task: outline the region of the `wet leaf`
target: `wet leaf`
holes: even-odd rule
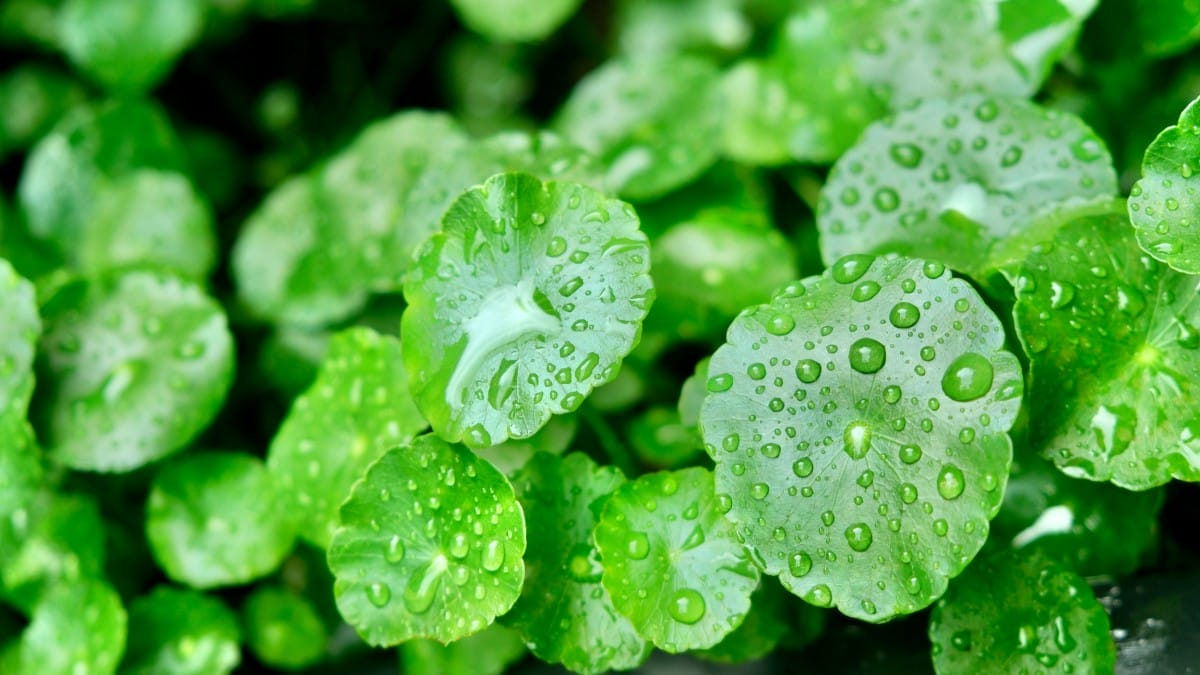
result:
[[[122,675],[222,675],[232,672],[241,661],[240,647],[241,632],[236,615],[218,599],[195,591],[158,586],[149,593],[134,600],[129,607],[129,638],[121,668]]]

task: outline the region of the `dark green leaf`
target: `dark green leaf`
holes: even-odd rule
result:
[[[766,656],[777,647],[783,637],[790,629],[787,613],[786,591],[772,578],[766,577],[751,597],[751,607],[741,625],[716,645],[697,654],[702,658],[719,663],[733,664],[756,660]]]
[[[279,587],[261,586],[250,596],[242,610],[248,645],[260,661],[268,666],[285,670],[298,670],[320,661],[325,652],[328,637],[326,629],[312,604],[305,598]]]
[[[1129,216],[1136,230],[1139,245],[1156,259],[1166,263],[1172,268],[1188,274],[1200,274],[1200,246],[1196,245],[1197,218],[1200,214],[1200,164],[1200,103],[1193,101],[1181,114],[1177,124],[1164,129],[1146,150],[1142,166],[1142,178],[1132,187],[1128,204]]]
[[[55,584],[48,589],[32,612],[32,619],[18,643],[15,672],[42,675],[77,675],[84,672],[93,675],[109,675],[115,673],[125,647],[127,628],[127,616],[118,596],[106,583],[96,580],[80,580],[72,583]]]
[[[26,64],[14,68],[0,77],[0,157],[6,156],[9,152],[26,149],[52,128],[66,112],[84,100],[85,91],[79,84],[57,71],[35,64]]]
[[[968,283],[955,278],[940,264],[902,258],[891,259],[851,256],[838,261],[825,275],[798,282],[783,290],[770,304],[747,309],[731,326],[727,342],[712,358],[700,424],[707,450],[716,462],[717,488],[744,540],[759,551],[768,573],[778,575],[784,586],[816,606],[835,606],[847,615],[875,623],[918,610],[942,595],[948,581],[968,564],[986,540],[989,521],[999,509],[1011,459],[1010,429],[1020,406],[1023,382],[1017,357],[1004,350],[1004,328]]]
[[[241,636],[236,615],[218,599],[195,591],[159,586],[148,594],[133,601],[129,608],[129,639],[120,670],[122,675],[224,675],[232,672],[242,659],[239,647]]]
[[[445,645],[430,639],[417,639],[406,642],[399,649],[402,672],[408,675],[438,675],[458,673],[474,675],[499,675],[525,654],[525,645],[515,631],[495,623],[482,631]]]
[[[45,592],[59,585],[78,582],[82,580],[103,578],[105,559],[105,525],[94,501],[83,496],[52,493],[46,490],[11,515],[17,546],[0,556],[0,587],[9,603],[26,611],[34,607]]]
[[[37,342],[42,328],[33,285],[18,275],[7,261],[0,257],[0,418],[10,415],[22,420],[27,410],[34,385],[33,363]]]
[[[471,30],[498,41],[533,41],[540,40],[550,35],[580,7],[582,0],[450,0],[463,22]]]
[[[522,510],[506,477],[470,451],[427,434],[407,446],[387,452],[369,468],[341,509],[342,525],[335,533],[327,556],[336,580],[334,591],[340,613],[370,645],[395,645],[413,638],[426,637],[446,643],[479,632],[512,607],[520,593],[525,574],[522,558],[526,547],[526,529]]]
[[[165,77],[177,57],[200,35],[206,3],[199,0],[65,0],[60,18],[62,46],[75,65],[93,79],[110,90],[121,92],[136,92],[148,89]]]

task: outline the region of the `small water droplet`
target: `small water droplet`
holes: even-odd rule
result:
[[[643,560],[649,555],[649,542],[646,534],[639,532],[632,532],[629,536],[626,542],[626,553],[629,558],[635,560]]]
[[[371,604],[378,608],[383,608],[390,602],[391,596],[391,588],[385,583],[376,582],[367,586],[366,593],[367,597]]]
[[[821,366],[817,361],[810,359],[803,359],[796,364],[795,372],[798,379],[803,383],[810,384],[816,381],[821,376]]]
[[[898,302],[892,309],[889,316],[891,322],[896,328],[906,329],[911,327],[919,321],[920,315],[919,309],[911,303],[907,302]]]
[[[506,556],[503,542],[496,540],[490,540],[485,546],[482,554],[481,563],[483,569],[490,572],[494,572],[500,569],[504,562]]]
[[[399,536],[394,534],[389,540],[385,549],[385,560],[391,564],[397,564],[403,561],[405,554],[405,548]]]
[[[923,153],[921,149],[915,145],[910,143],[890,145],[889,153],[893,160],[902,167],[907,168],[916,168],[920,164],[923,157]]]

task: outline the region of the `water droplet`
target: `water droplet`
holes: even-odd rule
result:
[[[902,167],[907,168],[916,168],[920,164],[923,157],[923,153],[920,148],[915,145],[908,143],[901,144],[893,144],[888,151],[890,155],[895,162]]]
[[[561,237],[555,236],[549,240],[546,250],[546,255],[549,257],[557,257],[563,255],[567,249],[567,243],[565,239]]]
[[[795,369],[797,378],[802,382],[810,384],[816,381],[821,376],[821,366],[817,361],[810,359],[805,359],[798,362]]]
[[[696,525],[681,546],[682,550],[690,550],[698,547],[704,543],[706,538],[703,529],[700,525]]]
[[[795,321],[790,315],[782,313],[775,314],[766,322],[765,327],[768,333],[778,336],[783,336],[788,334],[795,328]]]
[[[632,532],[626,542],[626,553],[630,559],[637,560],[642,560],[646,558],[649,552],[649,542],[646,534],[639,532]]]
[[[903,483],[899,489],[899,494],[902,501],[906,504],[911,504],[915,502],[919,495],[916,486],[910,483]]]
[[[868,524],[859,522],[850,526],[844,532],[846,540],[851,549],[857,552],[864,552],[869,549],[873,541],[873,536]]]
[[[728,374],[719,374],[709,378],[706,387],[709,392],[718,393],[727,391],[732,387],[733,381],[733,377]]]
[[[585,543],[578,543],[572,549],[567,561],[567,570],[570,577],[580,583],[598,583],[601,579],[603,568],[599,563],[594,550],[591,546]]]
[[[881,288],[880,284],[872,280],[868,280],[857,285],[851,294],[851,298],[855,301],[860,302],[865,302],[871,300],[880,292]]]
[[[808,457],[798,459],[794,462],[792,468],[795,475],[802,478],[810,476],[814,469],[813,462]]]
[[[405,548],[399,536],[394,534],[389,540],[385,549],[385,560],[391,564],[397,564],[403,561],[405,554]]]
[[[1000,162],[1002,168],[1010,168],[1019,163],[1022,157],[1022,149],[1017,146],[1012,146],[1002,154]]]
[[[403,599],[405,607],[412,613],[421,614],[429,610],[435,599],[440,586],[441,577],[448,568],[448,562],[445,556],[437,555],[427,564],[418,569],[409,579],[405,587]]]
[[[545,216],[540,212],[535,211],[530,214],[530,220],[534,225],[539,226],[543,225],[546,221]]]
[[[827,608],[833,605],[833,601],[832,594],[828,586],[823,584],[813,587],[805,596],[805,600],[810,603],[818,607]]]
[[[978,120],[982,122],[989,122],[994,120],[998,117],[999,111],[996,102],[989,99],[984,101],[977,106],[975,110],[975,115]]]
[[[877,190],[873,197],[873,202],[880,211],[886,213],[890,213],[896,211],[900,205],[900,199],[898,193],[892,188],[888,187],[884,187]]]
[[[870,425],[862,421],[856,421],[846,425],[843,435],[843,451],[853,459],[861,459],[866,456],[871,446],[872,432]]]
[[[872,338],[860,338],[851,345],[849,356],[849,361],[852,368],[857,371],[864,374],[873,374],[882,368],[886,360],[886,350],[880,342]]]
[[[883,389],[883,398],[886,403],[893,404],[897,403],[902,396],[902,391],[898,385],[889,385]]]
[[[700,593],[692,589],[684,588],[676,591],[669,600],[668,611],[673,618],[681,623],[692,625],[700,621],[706,613],[706,604]]]
[[[923,267],[923,273],[927,278],[934,279],[941,277],[945,272],[945,265],[938,262],[926,262]]]
[[[939,518],[933,522],[933,530],[935,534],[940,537],[944,537],[948,534],[949,526],[946,520]]]
[[[971,633],[967,630],[961,630],[954,633],[951,637],[951,646],[960,651],[970,651],[972,647]]]
[[[955,499],[963,494],[965,487],[965,482],[964,475],[961,469],[953,464],[947,464],[942,467],[939,473],[937,481],[937,489],[942,498],[949,500]]]
[[[913,304],[906,302],[899,302],[892,308],[889,318],[892,324],[897,328],[906,329],[911,327],[917,323],[920,317],[919,309]]]
[[[760,363],[752,363],[747,368],[747,375],[755,381],[765,379],[767,370],[764,364]]]
[[[874,472],[870,470],[867,470],[862,472],[856,480],[856,483],[863,488],[868,488],[873,484],[874,478]]]
[[[482,556],[481,563],[483,569],[490,572],[494,572],[500,569],[504,562],[505,558],[505,549],[503,543],[498,540],[491,540],[485,545]]]
[[[965,402],[977,399],[988,393],[992,387],[994,374],[993,368],[990,362],[980,354],[969,352],[961,355],[952,362],[943,376],[941,384],[944,392],[948,397],[956,401]]]
[[[760,501],[764,499],[769,495],[770,489],[768,484],[759,482],[752,485],[751,490],[751,496],[755,499]]]
[[[920,460],[923,455],[923,451],[918,445],[903,445],[899,451],[899,457],[903,463],[911,465]]]
[[[798,578],[805,576],[811,571],[813,565],[811,558],[807,553],[801,552],[797,552],[790,555],[788,561],[788,568],[791,575]]]
[[[383,608],[390,602],[391,596],[391,588],[385,583],[376,582],[369,585],[366,589],[366,595],[371,604],[378,608]]]
[[[831,269],[832,278],[839,283],[846,284],[853,283],[862,277],[874,261],[874,256],[862,254],[856,254],[843,257],[834,263]]]

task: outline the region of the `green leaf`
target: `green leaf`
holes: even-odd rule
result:
[[[312,604],[306,599],[283,588],[261,585],[248,599],[242,610],[246,629],[248,645],[260,661],[269,667],[287,670],[297,670],[319,662],[325,653],[328,637],[326,629]]]
[[[717,56],[737,53],[747,46],[753,36],[753,29],[744,7],[747,3],[743,0],[621,0],[617,5],[614,32],[620,53],[630,56],[666,56],[686,52]]]
[[[1157,516],[1164,500],[1164,491],[1159,489],[1136,492],[1120,489],[1110,484],[1070,478],[1044,459],[1030,455],[1015,460],[1001,511],[993,521],[990,541],[1004,547],[1037,549],[1050,559],[1086,577],[1127,575],[1135,572],[1158,538]]]
[[[68,260],[81,271],[91,274],[130,265],[151,264],[166,268],[189,278],[200,280],[208,276],[215,262],[216,246],[212,212],[208,204],[195,190],[189,180],[177,173],[152,170],[137,170],[113,182],[101,181],[80,239],[68,252]]]
[[[546,38],[570,18],[581,6],[583,0],[451,0],[452,5],[465,25],[472,30],[497,41],[533,42]]]
[[[388,449],[408,443],[427,426],[410,396],[403,366],[400,341],[365,328],[353,328],[333,336],[317,377],[307,391],[298,397],[271,444],[266,463],[278,482],[289,510],[298,515],[300,535],[321,548],[327,547],[338,522],[338,509],[349,494],[352,484]]]
[[[540,453],[562,455],[571,446],[579,427],[579,420],[577,415],[554,416],[534,435],[524,439],[510,439],[500,444],[484,448],[473,449],[476,454],[485,459],[510,479],[533,458]]]
[[[0,587],[9,603],[24,610],[29,610],[35,606],[44,593],[56,586],[81,580],[103,578],[105,561],[105,525],[94,501],[82,496],[44,491],[13,515],[17,545],[0,559]]]
[[[716,486],[744,540],[763,556],[766,572],[778,576],[785,587],[814,605],[837,608],[846,615],[874,622],[917,611],[937,598],[985,543],[989,521],[999,509],[1011,460],[1011,442],[1007,434],[1021,405],[1022,375],[1017,358],[1005,350],[1003,326],[967,282],[952,277],[941,264],[903,258],[883,259],[850,255],[822,275],[787,286],[770,304],[747,309],[730,327],[727,343],[713,355],[700,422],[706,449],[716,462]]]
[[[83,101],[85,97],[84,89],[77,82],[55,70],[33,63],[25,63],[14,68],[0,77],[0,159],[14,151],[25,150],[51,129],[66,112]]]
[[[295,514],[282,499],[276,482],[259,460],[249,455],[234,453],[206,453],[181,457],[165,464],[155,476],[146,503],[146,532],[153,556],[170,578],[198,589],[244,584],[274,571],[292,549],[295,537]]]
[[[1111,482],[1128,489],[1144,490],[1175,479],[1200,480],[1200,419],[1195,415],[1200,399],[1192,376],[1200,366],[1200,306],[1196,302],[1196,278],[1171,271],[1138,248],[1124,214],[1118,209],[1069,218],[1051,240],[1035,248],[1021,267],[1014,313],[1017,330],[1031,362],[1031,388],[1037,400],[1049,402],[1031,418],[1031,439],[1035,447],[1072,477]]]
[[[185,164],[183,150],[164,112],[154,104],[133,98],[96,105],[80,106],[63,118],[50,134],[42,138],[30,153],[20,177],[18,196],[31,233],[63,254],[71,253],[85,234],[103,179],[116,180],[138,169],[155,169],[168,172],[181,172]]]
[[[42,327],[33,285],[18,275],[7,261],[0,257],[0,419],[10,415],[23,420],[29,404],[34,385],[33,367],[36,347]]]
[[[63,49],[78,68],[106,88],[118,92],[138,92],[151,88],[165,77],[178,57],[200,35],[207,3],[197,0],[65,0],[60,17],[60,31]]]
[[[1151,56],[1163,57],[1182,52],[1200,40],[1200,6],[1192,0],[1127,0],[1127,3],[1112,3],[1117,6],[1128,5],[1122,15],[1125,21],[1122,25],[1127,31],[1132,27],[1143,50]]]
[[[626,481],[616,467],[599,467],[584,454],[573,453],[563,458],[545,454],[536,455],[514,478],[513,484],[527,517],[527,527],[530,535],[526,556],[526,580],[521,597],[503,621],[516,630],[540,660],[561,664],[575,673],[593,673],[634,668],[645,660],[650,646],[636,633],[632,624],[615,610],[612,600],[600,582],[603,568],[592,536],[600,510],[609,494]]]
[[[722,151],[727,157],[752,164],[772,165],[793,162],[828,162],[834,160],[853,144],[865,127],[884,113],[882,106],[858,78],[849,51],[848,23],[831,6],[808,4],[789,16],[779,29],[772,46],[765,57],[745,59],[731,68],[723,77],[722,88],[728,111],[722,136]]]
[[[404,287],[408,306],[402,318],[405,367],[418,405],[439,436],[478,447],[533,435],[554,414],[573,412],[594,387],[612,380],[621,361],[637,342],[641,323],[653,299],[646,240],[631,207],[581,185],[540,181],[528,174],[502,174],[463,194],[444,217],[443,230],[422,247]]]
[[[712,647],[740,625],[750,608],[750,598],[761,576],[747,549],[735,535],[734,525],[723,516],[724,507],[714,492],[712,474],[702,467],[649,474],[618,487],[605,504],[594,534],[603,564],[602,582],[618,611],[630,620],[640,635],[668,653]]]
[[[371,292],[397,292],[413,251],[434,226],[411,227],[406,200],[437,153],[457,154],[465,140],[456,122],[441,113],[404,112],[368,126],[349,146],[324,165],[288,181],[269,194],[265,202],[247,219],[232,253],[233,272],[240,298],[255,315],[279,323],[321,325],[347,318],[362,308]]]
[[[574,89],[555,119],[554,128],[565,137],[596,154],[607,169],[607,186],[630,200],[648,200],[687,184],[715,162],[717,149],[712,140],[720,131],[723,109],[719,86],[719,73],[711,63],[694,57],[674,57],[658,59],[613,60],[588,74]]]
[[[751,597],[751,608],[738,628],[726,636],[717,645],[697,653],[701,658],[718,663],[735,664],[761,659],[771,653],[790,629],[787,613],[786,593],[773,578],[766,577]]]
[[[233,342],[221,307],[194,285],[169,275],[150,271],[133,271],[65,282],[41,307],[45,328],[38,355],[40,380],[33,418],[49,454],[60,463],[79,470],[115,472],[128,471],[181,450],[207,426],[223,404],[233,378]]]
[[[122,675],[222,675],[230,673],[241,661],[240,649],[241,633],[236,615],[218,599],[195,591],[158,586],[148,594],[134,600],[129,606],[129,638],[121,668]]]
[[[125,647],[127,628],[127,616],[118,596],[106,583],[96,580],[81,580],[76,582],[51,585],[34,609],[31,621],[21,637],[16,658],[17,673],[36,673],[40,675],[76,675],[82,672],[97,675],[110,675],[115,672]]]
[[[18,552],[20,543],[27,535],[29,512],[43,484],[44,474],[40,461],[40,454],[35,442],[32,429],[22,415],[10,412],[0,412],[0,570],[6,569],[9,560]]]
[[[1131,189],[1128,205],[1129,217],[1136,231],[1138,244],[1153,257],[1175,269],[1188,274],[1200,274],[1200,247],[1196,246],[1196,220],[1200,213],[1199,185],[1200,175],[1200,99],[1192,101],[1181,114],[1177,125],[1165,128],[1147,148],[1142,165],[1142,177]]]
[[[482,631],[445,645],[430,639],[411,640],[401,645],[399,651],[402,672],[408,675],[440,675],[448,673],[468,673],[472,675],[499,675],[525,654],[525,646],[520,637],[515,631],[498,624],[493,624]]]
[[[328,552],[328,564],[336,578],[334,592],[340,613],[368,644],[379,646],[394,645],[419,636],[446,643],[479,632],[512,607],[520,593],[525,573],[522,557],[527,546],[524,515],[505,476],[466,449],[431,435],[418,437],[411,446],[392,450],[373,463],[341,509],[342,526],[336,531]]]
[[[672,469],[695,463],[696,459],[703,456],[703,445],[695,425],[684,425],[677,410],[673,407],[655,406],[644,411],[630,422],[626,433],[630,448],[644,466],[662,469]]]
[[[1116,195],[1117,185],[1111,159],[1101,140],[1077,118],[1015,99],[997,99],[968,94],[954,99],[926,101],[869,127],[857,144],[838,160],[822,190],[818,213],[822,256],[828,264],[847,254],[894,252],[937,260],[978,279],[986,280],[990,273],[1019,260],[1005,246],[1027,232],[1037,216],[1062,207],[1062,203]]]
[[[1104,674],[1114,672],[1115,651],[1108,617],[1086,582],[1078,575],[1028,551],[1017,551],[981,560],[953,584],[931,613],[929,628],[935,671],[944,674],[958,673],[1071,672]],[[1004,603],[996,602],[996,591],[1003,591]]]
[[[680,423],[687,427],[698,428],[703,401],[707,394],[708,369],[710,364],[710,357],[705,357],[698,362],[692,375],[687,378],[682,385],[677,407],[679,414]]]

